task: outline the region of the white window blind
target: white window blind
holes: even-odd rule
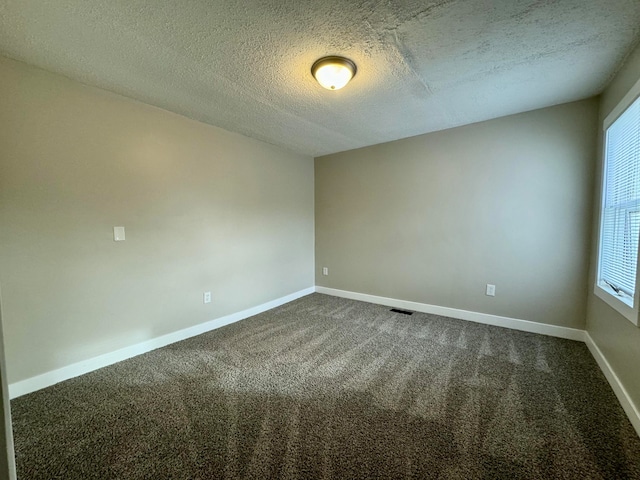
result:
[[[611,124],[606,133],[603,205],[601,224],[601,239],[599,265],[599,282],[607,285],[633,307],[633,300],[636,285],[636,270],[638,258],[638,242],[640,234],[640,97],[621,115]]]

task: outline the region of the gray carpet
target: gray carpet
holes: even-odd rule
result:
[[[19,479],[165,479],[312,478],[565,479],[640,479],[640,441],[585,345],[581,343],[418,313],[408,316],[390,312],[387,307],[314,294],[250,319],[149,353],[14,400],[12,404]]]

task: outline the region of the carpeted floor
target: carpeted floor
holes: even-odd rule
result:
[[[19,398],[12,402],[19,479],[185,479],[288,478],[544,479],[640,479],[640,441],[585,344],[419,313],[410,316],[389,312],[389,308],[317,294],[311,295],[266,313]]]

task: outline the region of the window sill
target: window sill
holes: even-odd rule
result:
[[[606,285],[595,284],[594,291],[595,295],[617,311],[619,313],[636,326],[639,326],[638,317],[638,310],[630,305],[631,299],[626,299],[616,294],[611,288]]]

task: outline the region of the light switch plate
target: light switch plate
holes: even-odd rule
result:
[[[113,228],[114,234],[114,241],[124,241],[125,239],[125,227],[123,226],[116,226]]]

